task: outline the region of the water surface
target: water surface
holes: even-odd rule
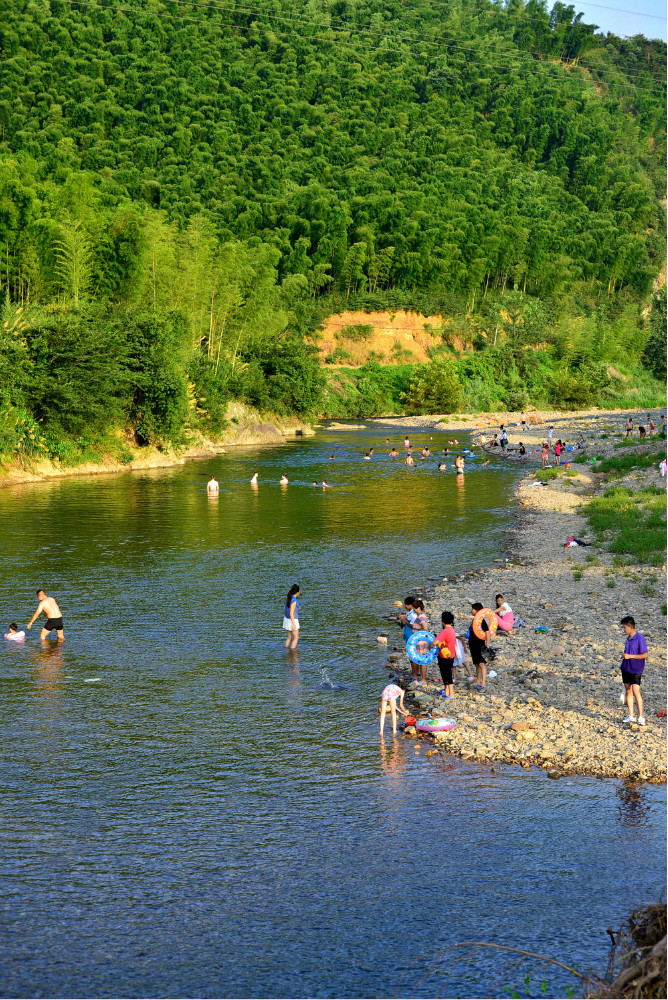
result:
[[[588,779],[548,781],[542,772],[502,771],[443,757],[415,757],[411,741],[378,739],[376,709],[387,674],[375,637],[392,600],[403,597],[410,585],[487,562],[498,554],[516,472],[473,461],[463,480],[421,461],[413,471],[386,458],[385,436],[400,444],[403,434],[370,427],[360,432],[322,432],[315,438],[260,452],[242,451],[175,469],[32,484],[0,491],[3,556],[0,603],[4,619],[29,620],[38,585],[57,596],[65,618],[66,644],[40,647],[36,625],[23,648],[0,646],[0,694],[2,709],[2,869],[0,991],[3,996],[361,997],[436,996],[444,991],[444,970],[430,972],[430,955],[451,942],[481,939],[521,946],[591,969],[605,966],[607,925],[619,923],[633,906],[657,898],[664,881],[664,789]],[[486,956],[453,968],[445,995],[485,996],[496,973]],[[301,584],[303,637],[296,654],[285,654],[281,624],[285,591],[295,581]],[[452,434],[428,432],[414,439],[440,449]],[[205,484],[212,471],[222,486],[219,498],[207,498]],[[567,982],[551,972],[548,996],[562,996]],[[361,456],[373,445],[379,454],[366,463]],[[248,483],[255,470],[261,480],[256,492]],[[325,478],[332,489],[312,488]]]

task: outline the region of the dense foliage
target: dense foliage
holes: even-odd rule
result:
[[[352,303],[423,305],[457,318],[476,353],[458,368],[468,405],[544,398],[575,407],[602,398],[607,360],[635,374],[649,334],[641,310],[664,259],[665,46],[662,42],[599,36],[570,5],[472,0],[448,6],[417,0],[276,0],[262,9],[185,0],[127,3],[55,0],[0,0],[0,281],[6,316],[0,347],[0,400],[15,438],[33,418],[53,438],[130,422],[139,440],[174,440],[189,421],[218,431],[230,396],[282,412],[328,412],[340,406],[392,407],[407,392],[400,376],[331,374],[326,393],[316,357],[305,339],[328,311]],[[355,388],[348,402],[330,380],[346,379]],[[658,376],[656,351],[649,346],[646,365]]]

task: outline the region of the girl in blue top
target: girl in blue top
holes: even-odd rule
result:
[[[284,612],[283,627],[287,632],[285,644],[285,648],[295,648],[299,639],[299,609],[300,607],[298,598],[300,594],[300,586],[294,583],[288,591]]]

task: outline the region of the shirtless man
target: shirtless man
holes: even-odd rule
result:
[[[40,638],[42,641],[46,640],[52,630],[56,630],[58,641],[62,642],[64,638],[63,621],[60,609],[55,599],[47,596],[43,589],[37,591],[37,596],[40,603],[30,622],[26,625],[29,631],[36,619],[44,612],[47,620],[40,633]]]
[[[219,493],[219,483],[215,479],[214,475],[211,475],[210,479],[207,484],[207,493]]]

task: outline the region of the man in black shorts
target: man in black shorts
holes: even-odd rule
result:
[[[62,615],[59,607],[54,598],[47,596],[43,589],[37,590],[37,596],[40,603],[30,622],[26,625],[29,631],[32,625],[39,616],[44,613],[47,619],[41,631],[40,638],[42,641],[46,640],[51,631],[55,630],[59,642],[64,641],[64,631]]]
[[[489,645],[491,637],[488,619],[484,618],[480,625],[485,637],[482,639],[475,635],[472,625],[469,627],[466,638],[472,662],[476,670],[476,690],[480,691],[486,689],[486,681],[487,677],[486,662],[483,652]],[[473,618],[483,609],[483,605],[478,602],[472,604]]]

